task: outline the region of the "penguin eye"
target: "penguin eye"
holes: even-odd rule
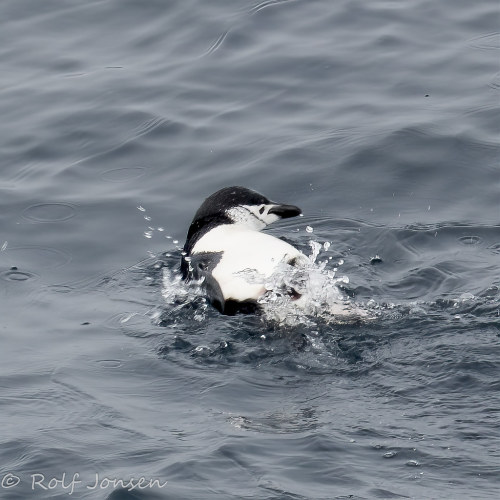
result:
[[[265,208],[264,204],[259,210],[259,213],[262,214],[264,213]]]

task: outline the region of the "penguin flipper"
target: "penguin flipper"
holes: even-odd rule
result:
[[[215,307],[222,313],[224,313],[224,306],[225,300],[221,289],[218,283],[212,275],[212,272],[219,262],[222,256],[222,252],[204,252],[193,254],[189,256],[189,261],[186,261],[183,275],[189,280],[202,280],[201,286],[204,288],[211,304]],[[185,258],[183,258],[183,263],[185,262]]]
[[[232,316],[236,314],[252,314],[258,312],[260,307],[256,300],[252,300],[240,301],[232,299],[225,299],[223,293],[219,284],[212,274],[212,272],[220,261],[222,257],[222,252],[204,252],[190,255],[188,279],[202,280],[202,286],[205,290],[210,302],[220,313]]]

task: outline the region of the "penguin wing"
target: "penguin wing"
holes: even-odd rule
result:
[[[210,301],[217,309],[222,312],[224,308],[224,296],[217,280],[213,277],[212,272],[220,261],[222,257],[223,252],[202,252],[202,253],[191,254],[189,263],[190,269],[189,275],[196,280],[203,280],[202,285],[205,290]]]

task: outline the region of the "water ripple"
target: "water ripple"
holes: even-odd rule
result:
[[[209,48],[206,52],[205,55],[207,55],[211,54],[217,50],[223,43],[229,32],[229,30],[226,30],[221,34]]]
[[[29,246],[7,247],[3,255],[9,258],[12,263],[18,267],[28,266],[45,269],[54,269],[68,264],[72,259],[71,254],[63,250],[54,248],[33,245]]]
[[[496,49],[500,49],[500,33],[496,32],[492,33],[486,34],[473,38],[469,40],[469,44],[474,47],[477,48],[489,50]]]
[[[291,1],[295,1],[293,0],[265,0],[256,5],[249,10],[250,15],[251,14],[256,14],[256,13],[269,7],[285,3],[289,3]]]
[[[71,204],[62,202],[47,202],[45,203],[40,203],[32,205],[24,209],[22,213],[23,217],[33,222],[43,223],[58,222],[66,221],[72,218],[76,215],[77,207]]]
[[[104,171],[101,175],[101,178],[106,181],[115,182],[126,182],[137,179],[141,177],[146,173],[146,169],[143,167],[123,167],[121,168],[117,168]]]

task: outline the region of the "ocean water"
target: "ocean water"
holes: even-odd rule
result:
[[[0,5],[0,499],[281,499],[494,499],[500,489],[500,36],[498,1],[362,0],[170,0],[3,0]],[[275,200],[300,205],[305,215],[268,229],[308,253],[320,249],[315,262],[341,278],[342,293],[374,318],[349,324],[326,321],[322,314],[283,324],[256,316],[224,317],[213,310],[195,288],[186,288],[177,277],[180,252],[192,215],[206,196],[229,184],[248,186]]]

